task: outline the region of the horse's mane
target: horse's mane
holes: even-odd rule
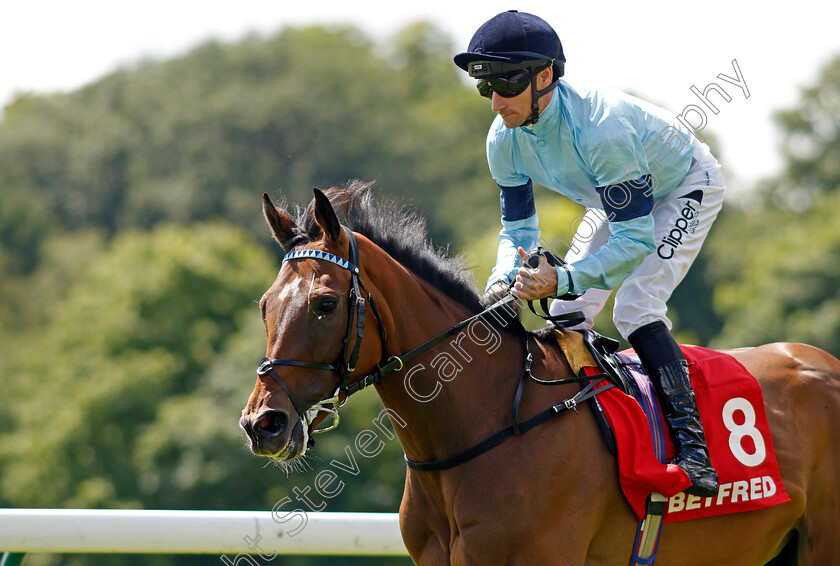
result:
[[[484,307],[464,255],[450,256],[447,249],[434,248],[429,239],[425,220],[395,201],[374,198],[372,192],[373,183],[353,180],[344,185],[331,188],[325,192],[337,213],[341,213],[350,228],[371,240],[397,261],[417,276],[432,284],[440,291],[475,313],[480,312]],[[297,209],[295,220],[298,232],[293,239],[293,246],[300,245],[322,238],[322,230],[315,220],[313,200],[304,210]],[[512,331],[511,326],[521,328],[518,319],[512,324],[501,325]],[[495,317],[487,317],[493,322]]]

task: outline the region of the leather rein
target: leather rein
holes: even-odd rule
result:
[[[353,232],[346,227],[342,226],[349,239],[349,260],[324,251],[307,249],[287,252],[282,261],[312,258],[330,262],[351,272],[347,330],[337,359],[332,363],[326,363],[265,357],[258,366],[257,375],[272,377],[283,389],[302,421],[309,425],[321,411],[331,413],[334,418],[333,426],[312,432],[326,432],[339,424],[337,408],[351,395],[371,385],[380,384],[387,373],[402,370],[407,362],[429,350],[460,331],[476,320],[517,300],[513,295],[508,295],[482,311],[460,322],[400,356],[391,356],[385,361],[387,342],[383,321],[372,296],[364,287],[360,278],[358,243]],[[577,405],[614,386],[610,383],[596,387],[605,374],[546,381],[535,378],[531,373],[532,356],[528,348],[527,335],[524,341],[526,357],[515,395],[511,425],[452,457],[430,462],[418,462],[405,458],[409,468],[420,471],[440,471],[460,465],[489,450],[511,436],[522,434],[569,409],[576,410]],[[332,397],[323,400],[304,411],[290,388],[274,369],[278,364],[334,372],[338,374],[338,385]],[[522,422],[518,422],[518,411],[526,376],[543,385],[554,385],[589,382],[575,396],[550,407]],[[368,301],[377,321],[382,347],[382,358],[371,373],[350,384],[350,375],[355,371],[364,334],[366,303]],[[572,317],[566,319],[566,327],[576,324],[579,320]],[[348,355],[355,320],[356,338]],[[562,326],[564,320],[551,320],[555,325]]]

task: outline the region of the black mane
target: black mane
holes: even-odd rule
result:
[[[341,187],[333,187],[325,192],[337,212],[343,215],[349,227],[374,242],[393,258],[417,276],[432,284],[439,290],[476,313],[482,310],[480,298],[470,271],[463,256],[450,257],[445,249],[435,249],[429,241],[425,219],[395,203],[372,198],[372,183],[354,180]],[[299,211],[295,219],[299,231],[293,241],[293,245],[300,245],[319,239],[322,235],[321,229],[314,219],[314,200],[305,210]]]
[[[343,186],[331,188],[325,192],[337,213],[342,214],[350,229],[368,238],[415,275],[435,286],[440,291],[477,314],[489,305],[478,293],[470,270],[467,266],[463,255],[451,257],[446,249],[436,249],[429,241],[425,219],[396,202],[374,199],[372,195],[373,183],[353,180]],[[324,234],[315,219],[314,200],[304,209],[296,208],[294,220],[297,226],[297,233],[285,244],[287,250],[320,239]],[[497,309],[496,315],[483,318],[498,329],[520,336],[525,330],[513,309]]]

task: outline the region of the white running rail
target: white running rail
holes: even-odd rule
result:
[[[232,511],[120,510],[21,509],[0,509],[0,556],[4,551],[20,553],[148,553],[163,554],[275,554],[408,556],[400,533],[397,513],[369,513],[299,512],[274,518],[271,512]]]

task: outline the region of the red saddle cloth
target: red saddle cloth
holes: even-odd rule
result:
[[[640,521],[644,517],[645,499],[653,491],[669,498],[664,522],[674,522],[722,514],[755,510],[790,501],[780,476],[765,412],[762,393],[757,381],[737,360],[727,354],[696,346],[681,346],[690,367],[690,377],[703,423],[712,462],[719,476],[719,495],[709,498],[702,498],[682,493],[690,484],[684,471],[675,465],[661,463],[657,460],[648,419],[636,399],[615,388],[600,393],[597,398],[615,434],[618,448],[618,464],[621,488]],[[666,429],[659,432],[665,437],[667,458],[673,458],[674,449]],[[634,352],[629,350],[622,353],[633,356]],[[653,409],[660,411],[656,402]]]

